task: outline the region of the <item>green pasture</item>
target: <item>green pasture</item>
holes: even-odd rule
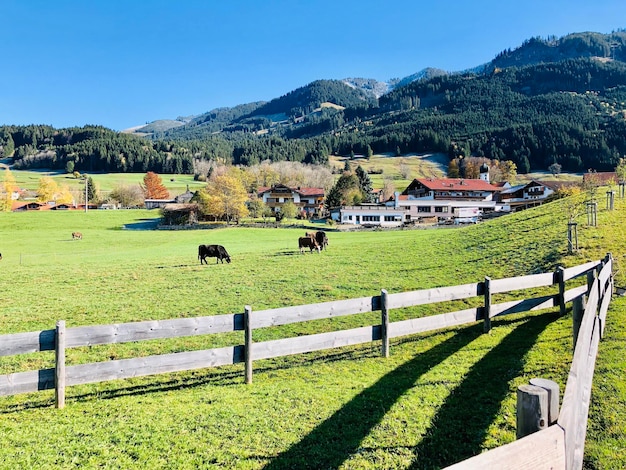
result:
[[[572,353],[571,314],[560,318],[556,310],[494,319],[491,334],[482,334],[482,323],[391,341],[391,358],[380,358],[380,343],[254,362],[254,384],[245,385],[242,365],[68,387],[65,410],[56,410],[52,390],[0,398],[0,469],[29,468],[206,468],[277,469],[281,468],[404,469],[440,468],[515,439],[515,391],[534,376],[556,380],[564,391]],[[4,281],[0,293],[0,335],[53,328],[56,320],[66,320],[67,327],[243,312],[245,304],[255,310],[375,295],[383,288],[391,293],[535,273],[600,259],[610,251],[616,260],[616,285],[626,285],[622,264],[626,254],[625,201],[618,198],[615,211],[600,210],[597,228],[579,219],[579,252],[567,255],[565,209],[562,201],[469,227],[386,231],[328,232],[329,250],[301,255],[296,248],[301,228],[236,228],[167,231],[142,229],[159,214],[154,210],[0,213],[0,272]],[[626,334],[626,300],[616,296],[609,312],[605,339],[601,342],[596,370],[585,453],[585,468],[609,469],[626,467],[626,389],[624,385]],[[244,343],[242,332],[229,334],[69,349],[67,365]],[[254,331],[254,341],[375,324],[378,314],[365,314]],[[0,374],[51,367],[52,352],[0,358]],[[224,244],[232,258],[232,264],[199,265],[196,246],[211,243]],[[439,305],[391,311],[391,321],[464,308],[459,305]],[[72,240],[71,231],[82,231],[84,240]]]
[[[43,177],[51,177],[59,186],[64,185],[69,187],[71,191],[84,191],[84,179],[75,177],[63,171],[45,170],[11,170],[18,187],[34,191],[38,189],[40,179]],[[87,176],[91,177],[99,191],[105,192],[109,192],[116,187],[122,185],[128,186],[133,185],[142,184],[145,173],[86,173]],[[164,184],[172,196],[185,192],[188,186],[190,190],[194,191],[207,185],[206,183],[195,181],[193,175],[160,175]]]

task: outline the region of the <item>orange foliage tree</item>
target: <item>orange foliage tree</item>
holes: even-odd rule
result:
[[[141,187],[144,193],[146,199],[169,199],[170,195],[169,192],[163,184],[161,177],[157,174],[153,172],[147,172],[143,179],[143,183]]]

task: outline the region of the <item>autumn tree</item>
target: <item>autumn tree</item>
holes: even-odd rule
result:
[[[161,177],[157,174],[153,172],[147,172],[143,179],[143,185],[140,185],[146,199],[167,199],[170,197],[169,192],[165,186],[163,185]]]
[[[117,201],[122,207],[127,208],[142,206],[144,203],[144,194],[142,188],[138,185],[119,185],[114,187],[109,196],[113,200]]]
[[[11,211],[13,198],[12,197],[13,192],[17,187],[16,181],[11,171],[7,167],[4,172],[4,181],[0,187],[1,194],[2,196],[0,200],[0,211],[4,211],[7,212]]]
[[[54,201],[55,197],[59,190],[57,183],[53,179],[49,177],[41,177],[39,181],[37,193],[37,201],[40,202],[46,203],[50,201]]]
[[[199,200],[201,212],[205,214],[220,218],[225,217],[228,223],[233,220],[237,220],[248,215],[248,210],[246,204],[248,196],[242,181],[232,174],[235,172],[230,172],[212,177],[205,188],[199,191]]]

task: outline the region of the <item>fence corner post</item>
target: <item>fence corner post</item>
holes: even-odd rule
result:
[[[56,322],[55,337],[55,407],[61,409],[65,407],[66,370],[65,357],[65,331],[66,329],[64,320],[60,320]]]
[[[381,353],[382,357],[389,358],[389,325],[388,302],[388,294],[386,290],[382,288],[381,293],[381,319],[382,347]]]
[[[252,345],[252,339],[251,314],[252,310],[250,306],[245,306],[244,313],[244,334],[245,348],[244,346],[245,354],[245,384],[251,384],[252,382]]]
[[[491,278],[486,276],[484,282],[484,318],[483,329],[484,333],[488,333],[491,329],[491,288],[490,286]]]
[[[565,316],[566,312],[565,293],[565,269],[561,266],[559,266],[556,271],[555,274],[556,279],[555,280],[558,284],[559,291],[558,298],[558,302],[559,306],[560,316]]]
[[[540,387],[548,391],[548,426],[551,426],[557,422],[559,414],[559,385],[555,382],[551,380],[540,378],[534,378],[529,381],[530,385]]]
[[[533,385],[522,385],[518,387],[517,394],[516,417],[516,438],[519,439],[535,432],[539,431],[548,427],[548,391],[544,388]]]

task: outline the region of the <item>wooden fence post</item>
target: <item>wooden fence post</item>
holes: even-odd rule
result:
[[[61,320],[56,322],[55,341],[55,408],[62,409],[65,405],[66,371],[65,364],[65,321]]]
[[[381,310],[382,348],[382,352],[381,350],[382,357],[389,358],[389,336],[388,332],[389,326],[388,301],[388,294],[386,290],[382,288],[381,293]]]
[[[488,333],[491,328],[491,321],[490,317],[491,305],[492,298],[491,300],[490,278],[486,276],[485,278],[484,285],[484,322],[483,327],[484,333]]]
[[[573,321],[573,350],[575,350],[578,336],[584,313],[585,309],[586,300],[584,295],[574,298],[573,301],[573,307],[572,311]]]
[[[251,315],[252,310],[250,306],[245,306],[244,315],[244,320],[245,362],[245,380],[246,384],[252,384],[252,340]]]
[[[516,438],[519,439],[540,430],[547,428],[548,424],[548,392],[546,389],[532,385],[520,385],[517,391],[516,424]]]
[[[565,295],[565,279],[564,268],[560,265],[555,272],[556,281],[559,287],[559,295],[558,299],[560,312],[560,316],[564,316],[566,312]]]
[[[552,425],[557,422],[559,414],[559,385],[555,382],[551,380],[540,378],[534,378],[530,380],[530,385],[540,387],[548,391],[548,426]]]

